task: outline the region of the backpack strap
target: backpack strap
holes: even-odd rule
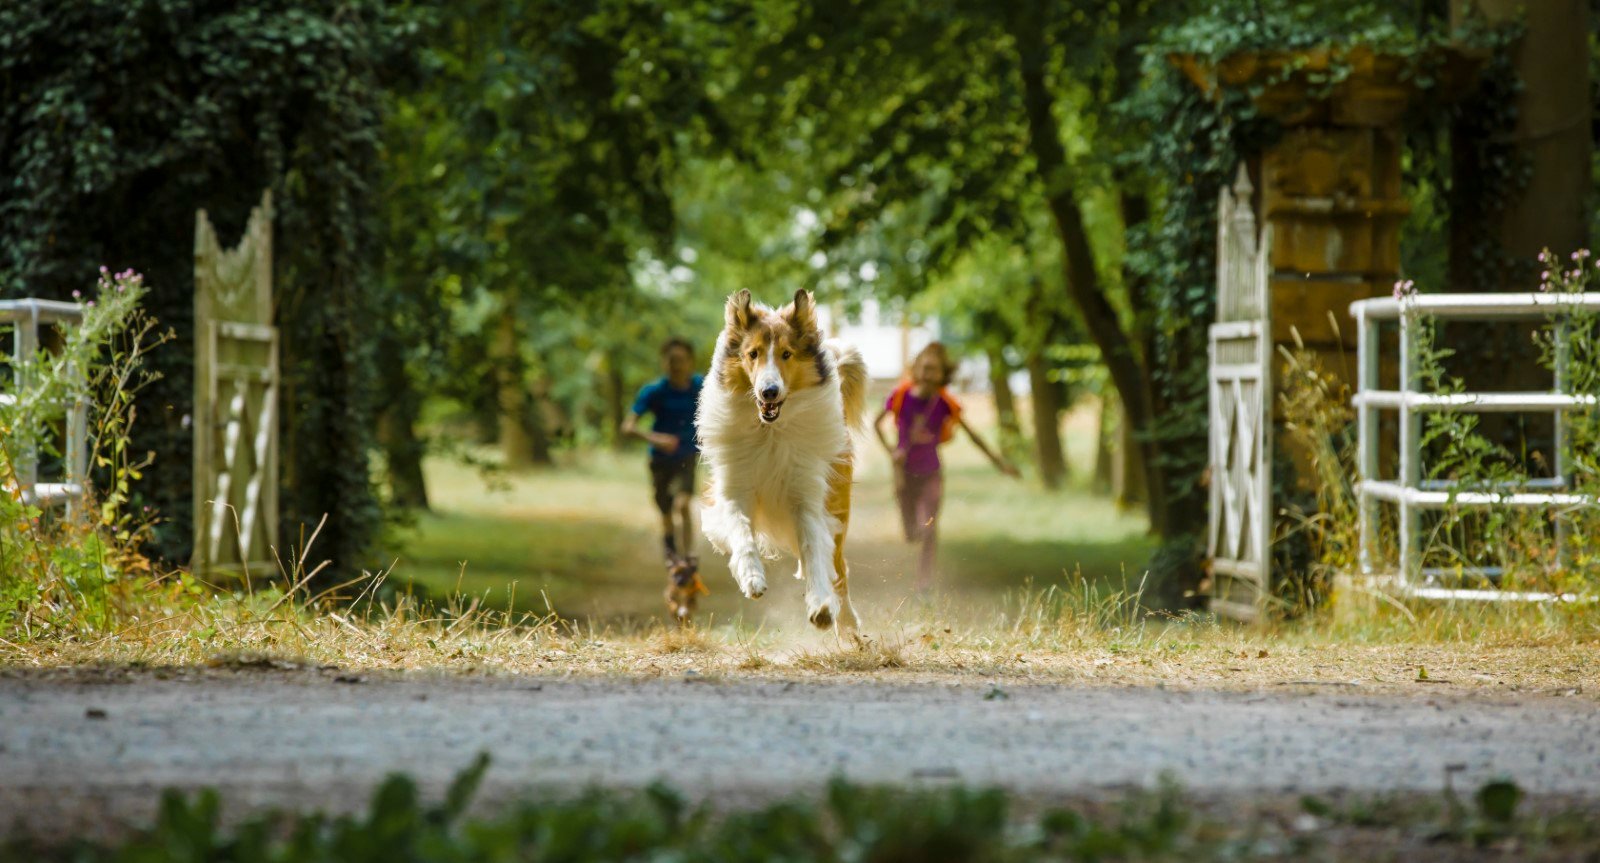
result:
[[[941,388],[937,396],[946,404],[947,414],[941,426],[940,435],[941,443],[948,442],[953,439],[956,428],[959,422],[962,409],[960,404],[945,388]]]
[[[893,413],[898,416],[903,406],[906,395],[909,393],[913,386],[911,381],[907,380],[901,382],[891,393],[889,401],[889,410]]]

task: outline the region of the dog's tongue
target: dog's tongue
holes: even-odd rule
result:
[[[760,413],[763,419],[769,422],[774,420],[778,417],[780,404],[775,403],[773,404],[762,404],[760,407]]]

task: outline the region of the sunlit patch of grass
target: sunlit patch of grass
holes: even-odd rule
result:
[[[697,654],[717,651],[722,649],[723,645],[709,636],[697,627],[692,626],[662,626],[644,640],[656,653],[667,654],[692,653]]]
[[[897,638],[864,638],[849,638],[834,647],[797,651],[792,660],[793,667],[802,670],[846,674],[905,668],[909,665],[906,645]]]
[[[769,668],[772,664],[765,654],[753,648],[746,648],[739,656],[734,668],[739,671],[758,671]]]

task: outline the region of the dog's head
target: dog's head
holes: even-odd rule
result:
[[[814,303],[809,291],[798,290],[791,303],[776,311],[753,302],[749,290],[742,290],[731,296],[726,305],[726,324],[721,373],[729,390],[747,390],[754,400],[759,420],[765,424],[776,422],[788,397],[792,394],[817,385],[826,379],[827,369],[821,353],[822,337],[817,325]]]

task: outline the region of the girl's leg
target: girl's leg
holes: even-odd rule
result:
[[[916,543],[921,535],[919,527],[917,489],[919,478],[908,475],[903,469],[896,467],[895,472],[895,494],[901,517],[904,535],[908,543]]]
[[[932,589],[935,581],[935,565],[937,541],[937,523],[942,497],[942,473],[935,473],[919,478],[915,504],[918,533],[920,540],[917,571],[917,585],[919,590]]]

